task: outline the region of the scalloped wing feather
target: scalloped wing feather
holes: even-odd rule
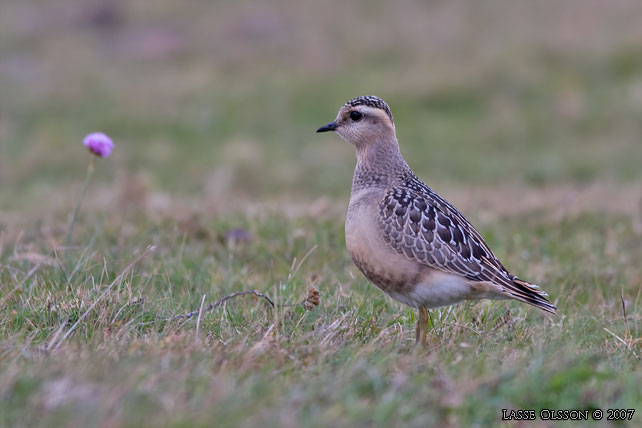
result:
[[[412,174],[404,178],[403,186],[394,187],[386,193],[379,206],[379,218],[384,240],[398,253],[425,265],[476,281],[486,281],[499,285],[508,296],[532,305],[554,314],[556,309],[546,298],[546,294],[536,286],[521,280],[507,271],[485,242],[479,233],[457,209],[441,197]]]

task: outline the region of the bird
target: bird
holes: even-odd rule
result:
[[[401,154],[391,110],[385,101],[375,96],[359,96],[348,101],[340,108],[335,120],[317,129],[318,133],[333,131],[355,147],[357,159],[345,224],[346,247],[354,263],[367,279],[393,299],[418,310],[415,343],[425,345],[430,309],[454,304],[466,300],[491,299],[515,299],[555,315],[557,309],[547,298],[548,294],[536,285],[520,279],[508,271],[489,247],[475,227],[450,203],[417,177]]]

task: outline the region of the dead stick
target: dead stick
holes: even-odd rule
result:
[[[196,315],[200,315],[201,312],[207,312],[221,305],[227,301],[233,298],[241,296],[249,295],[253,295],[265,299],[274,309],[275,305],[274,302],[270,298],[270,297],[256,290],[246,290],[248,291],[237,292],[233,293],[222,298],[210,304],[202,310],[193,311],[185,314],[177,315],[167,320],[187,319],[191,318]]]

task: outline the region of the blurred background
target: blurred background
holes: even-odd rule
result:
[[[0,209],[5,219],[23,220],[25,213],[66,216],[80,189],[89,155],[80,143],[87,132],[102,131],[112,136],[117,146],[112,158],[100,162],[87,204],[131,205],[156,213],[193,199],[193,204],[215,210],[252,201],[284,200],[310,202],[325,196],[346,205],[355,158],[352,148],[335,136],[315,135],[315,128],[332,120],[342,103],[356,95],[375,94],[385,99],[392,107],[403,152],[416,172],[437,190],[449,191],[461,205],[470,188],[494,190],[504,185],[507,205],[515,206],[525,185],[545,196],[558,189],[596,188],[591,201],[597,203],[606,192],[618,201],[639,203],[642,183],[642,2],[617,0],[536,1],[305,1],[181,1],[62,0],[56,1],[2,0],[0,12]]]

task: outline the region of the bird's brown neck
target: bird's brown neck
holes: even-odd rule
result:
[[[353,177],[352,192],[360,190],[367,187],[380,187],[384,188],[388,186],[410,169],[400,153],[399,146],[396,139],[388,141],[383,141],[362,146],[356,148],[357,158],[357,163]]]

